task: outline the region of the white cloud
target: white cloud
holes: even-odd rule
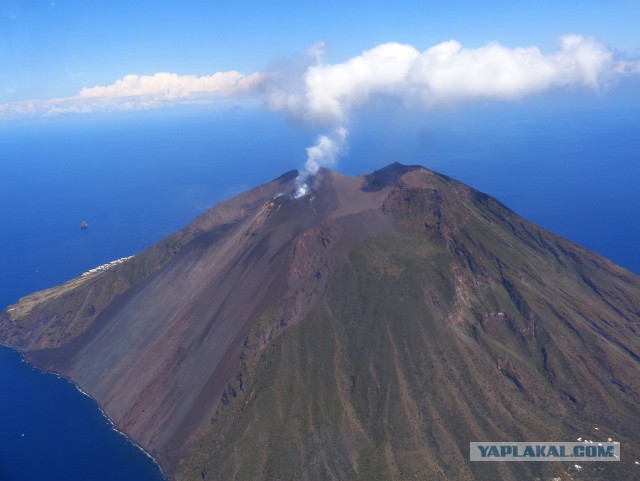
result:
[[[266,107],[301,121],[328,126],[346,125],[352,111],[367,104],[377,96],[390,96],[398,99],[408,108],[428,108],[479,100],[510,100],[560,87],[581,87],[597,89],[608,75],[640,73],[639,63],[634,61],[614,61],[613,53],[597,40],[576,35],[560,37],[556,52],[544,53],[537,47],[509,48],[494,42],[478,48],[466,48],[454,39],[421,51],[410,45],[395,43],[381,44],[341,63],[324,64],[325,45],[320,41],[306,52],[315,63],[299,71],[245,74],[236,71],[220,72],[205,76],[181,75],[173,73],[158,73],[151,75],[128,75],[109,85],[85,87],[75,96],[54,99],[25,101],[0,104],[0,117],[149,109],[181,104],[199,104],[216,102],[222,99],[251,95],[264,100]]]
[[[326,45],[324,41],[319,41],[313,45],[308,49],[306,53],[308,57],[314,60],[316,64],[319,64],[323,59],[326,53]]]
[[[307,163],[298,175],[296,198],[309,192],[309,179],[322,167],[334,167],[337,157],[346,149],[347,125],[351,111],[367,104],[376,96],[389,96],[401,100],[406,107],[429,108],[484,99],[510,100],[559,87],[578,86],[597,89],[606,75],[614,72],[613,55],[600,41],[575,35],[567,35],[559,39],[557,52],[543,54],[538,47],[508,48],[496,43],[469,50],[454,40],[444,42],[421,52],[411,45],[392,43],[382,44],[344,62],[335,64],[322,64],[322,54],[316,55],[317,63],[307,68],[303,76],[302,88],[290,89],[291,84],[272,83],[267,98],[267,107],[303,121],[323,125],[341,125],[328,136],[320,136],[314,146],[307,148]]]
[[[171,100],[179,99],[202,93],[229,96],[254,90],[260,86],[264,80],[266,74],[256,73],[246,76],[235,71],[220,72],[207,76],[178,75],[174,73],[157,73],[153,75],[128,75],[107,86],[84,87],[78,95],[83,98],[94,98],[153,97]]]
[[[376,95],[394,96],[408,104],[428,107],[484,99],[510,100],[557,87],[580,86],[597,89],[603,76],[613,71],[613,55],[600,41],[575,35],[567,35],[559,39],[559,50],[550,54],[544,54],[536,47],[508,48],[496,43],[473,49],[464,48],[459,42],[453,40],[439,44],[422,52],[410,45],[395,43],[382,44],[342,63],[309,67],[304,76],[304,89],[300,92],[288,92],[275,88],[268,100],[269,107],[305,121],[333,124],[346,122],[351,110],[368,102]]]
[[[640,61],[630,60],[623,60],[625,61],[620,61],[616,63],[615,68],[615,72],[621,74],[640,74]]]
[[[50,99],[38,99],[0,104],[0,117],[33,116],[50,116],[62,114],[146,110],[182,104],[203,104],[215,102],[227,98],[234,98],[260,92],[267,77],[266,73],[255,73],[248,76],[236,71],[214,73],[206,76],[179,75],[172,73],[157,73],[153,75],[128,75],[110,85],[83,88],[76,96]]]
[[[302,92],[288,92],[275,87],[268,99],[268,107],[277,111],[283,111],[292,116],[309,122],[341,122],[346,120],[347,112],[352,108],[366,103],[372,94],[391,93],[399,93],[404,80],[412,64],[419,54],[416,49],[408,45],[390,43],[380,45],[343,63],[331,65],[317,65],[309,67],[304,75],[304,86]]]
[[[597,89],[602,74],[610,68],[612,55],[603,45],[594,40],[576,36],[567,36],[560,39],[560,50],[550,55],[545,55],[536,47],[509,49],[495,43],[476,49],[464,49],[459,43],[452,41],[432,48],[422,53],[413,66],[407,78],[407,84],[424,104],[429,105],[479,99],[514,99],[560,86],[584,86]]]

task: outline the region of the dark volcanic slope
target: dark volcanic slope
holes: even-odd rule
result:
[[[322,288],[333,260],[364,239],[390,233],[394,228],[379,210],[367,210],[380,204],[382,194],[369,195],[357,189],[357,180],[327,173],[321,193],[293,201],[288,194],[293,190],[294,172],[210,209],[183,230],[133,258],[99,272],[84,276],[51,290],[29,296],[2,314],[0,340],[21,350],[37,365],[65,374],[96,398],[116,425],[171,468],[195,434],[207,427],[236,364],[249,329],[266,309],[281,301],[286,305],[287,323],[294,323],[304,316]],[[360,214],[353,219],[352,211]]]
[[[28,296],[0,317],[0,340],[21,349],[38,365],[66,374],[94,396],[120,428],[156,455],[171,474],[180,459],[179,479],[255,480],[274,479],[450,479],[636,479],[640,475],[638,439],[640,435],[640,278],[592,253],[527,222],[490,197],[422,168],[397,165],[354,179],[323,171],[314,194],[297,200],[276,194],[292,192],[294,172],[209,210],[182,231],[129,260],[48,291]],[[490,440],[570,441],[579,437],[594,440],[612,438],[622,442],[622,463],[594,463],[579,470],[567,463],[468,463],[468,442]]]

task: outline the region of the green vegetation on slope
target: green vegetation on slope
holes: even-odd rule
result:
[[[459,279],[451,282],[451,258],[444,242],[427,240],[422,234],[396,239],[379,239],[354,252],[342,270],[334,275],[327,295],[301,324],[291,327],[265,348],[259,357],[244,368],[242,390],[236,387],[228,405],[221,405],[211,427],[182,462],[177,479],[252,480],[423,480],[522,479],[524,475],[562,475],[567,467],[552,463],[468,463],[468,442],[479,440],[569,439],[566,432],[579,432],[580,422],[567,412],[573,408],[573,402],[558,396],[541,367],[538,337],[517,331],[526,322],[502,284],[489,282],[475,287],[475,296],[458,312],[461,302],[455,283],[481,279],[454,256]],[[502,321],[505,326],[480,335],[473,327],[477,321],[464,316],[480,317],[480,308],[493,312],[485,322]]]

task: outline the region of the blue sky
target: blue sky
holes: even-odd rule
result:
[[[75,95],[84,87],[108,85],[129,74],[151,75],[157,72],[170,72],[182,75],[205,75],[220,71],[236,70],[245,73],[269,70],[283,62],[289,62],[320,40],[326,42],[326,62],[342,62],[384,42],[409,43],[420,51],[454,38],[467,48],[479,47],[495,40],[506,47],[537,45],[543,52],[553,51],[558,36],[570,33],[596,37],[619,56],[634,59],[640,55],[640,37],[637,26],[640,15],[640,2],[615,0],[541,1],[442,2],[325,1],[321,2],[244,1],[238,2],[200,0],[181,2],[168,1],[78,0],[3,0],[0,7],[0,103]]]
[[[383,102],[388,112],[425,113],[435,110],[463,110],[473,104],[503,105],[554,96],[554,102],[594,103],[638,98],[640,73],[640,36],[637,31],[640,1],[621,0],[615,1],[578,0],[528,2],[517,0],[446,2],[351,2],[213,1],[34,0],[30,1],[4,0],[0,9],[0,127],[12,122],[144,111],[175,111],[177,107],[234,109],[248,107],[272,111],[319,134],[308,148],[299,191],[306,192],[304,181],[321,167],[332,168],[348,150],[350,133],[359,114]]]
[[[320,166],[339,167],[348,174],[371,171],[393,160],[422,164],[451,175],[499,197],[557,231],[571,220],[591,228],[594,215],[556,208],[535,213],[525,208],[545,205],[546,191],[539,198],[518,196],[524,183],[531,193],[545,188],[540,176],[552,177],[560,205],[591,199],[594,205],[607,205],[608,199],[619,196],[613,209],[632,209],[626,221],[635,223],[637,214],[638,145],[636,141],[640,108],[640,0],[512,0],[437,2],[324,1],[320,2],[244,1],[0,0],[0,141],[18,146],[12,152],[0,151],[0,169],[13,162],[29,181],[31,176],[23,167],[30,159],[36,167],[78,157],[78,138],[88,143],[82,160],[93,147],[104,150],[113,132],[136,132],[113,144],[141,142],[115,154],[150,168],[138,181],[154,178],[153,162],[167,146],[163,161],[191,165],[180,158],[198,157],[216,177],[238,168],[238,158],[245,157],[243,173],[264,162],[260,151],[275,148],[279,163],[227,195],[231,195],[289,169],[302,167],[301,192],[307,175]],[[594,230],[613,235],[619,228],[621,245],[635,260],[638,231],[628,238],[631,228],[604,212],[598,219],[612,218],[606,228]],[[189,145],[153,138],[155,121],[193,131]],[[612,187],[625,182],[626,188],[604,189],[587,182],[578,194],[562,185],[564,181],[578,183],[589,172],[598,180],[605,169]],[[49,144],[37,132],[44,125],[63,140]],[[562,231],[578,240],[589,240],[589,236],[569,230]],[[194,169],[192,183],[205,176]],[[252,143],[237,133],[244,128]],[[98,156],[108,169],[110,158]],[[31,147],[40,149],[27,160]],[[222,200],[212,194],[205,201]],[[237,107],[249,106],[238,115]]]

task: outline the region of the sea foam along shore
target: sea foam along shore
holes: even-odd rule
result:
[[[135,256],[127,256],[129,257],[124,257],[110,262],[99,266],[89,270],[80,275],[85,276],[93,274],[110,268],[114,266],[122,263]]]
[[[61,379],[65,380],[71,384],[82,394],[89,398],[96,403],[102,415],[110,425],[113,431],[124,437],[127,441],[137,448],[149,458],[157,467],[161,475],[166,479],[168,479],[161,466],[155,458],[141,446],[134,441],[122,431],[118,429],[106,413],[100,403],[88,393],[81,389],[79,385],[74,382],[69,378],[61,375],[55,372],[41,371],[43,372],[52,374]],[[122,261],[134,256],[132,256],[118,260]],[[113,263],[105,264],[106,265],[113,265]],[[119,263],[117,260],[113,262]]]
[[[72,380],[57,373],[53,372],[54,375],[65,380],[70,383],[81,393],[96,402],[101,413],[111,426],[113,430],[120,434],[141,451],[155,463],[163,477],[168,479],[157,460],[141,446],[135,442],[123,432],[116,427],[112,420],[108,417],[101,404],[89,394],[83,390],[74,382]],[[117,259],[84,272],[81,276],[85,276],[97,273],[103,271],[120,264],[134,257],[133,255]]]
[[[96,403],[101,414],[107,421],[113,430],[114,431],[124,437],[127,441],[138,449],[148,457],[157,467],[161,475],[165,480],[169,479],[156,459],[141,446],[134,441],[122,431],[118,429],[106,413],[100,403],[88,393],[81,389],[79,385],[74,382],[69,378],[54,371],[50,371],[44,370],[36,366],[29,362],[25,354],[6,344],[0,343],[0,346],[8,349],[18,354],[20,358],[20,362],[25,363],[33,369],[47,375],[53,375],[59,379],[67,382],[83,395],[89,398]],[[123,261],[129,258],[129,257],[118,260]],[[114,263],[109,263],[109,265]]]

